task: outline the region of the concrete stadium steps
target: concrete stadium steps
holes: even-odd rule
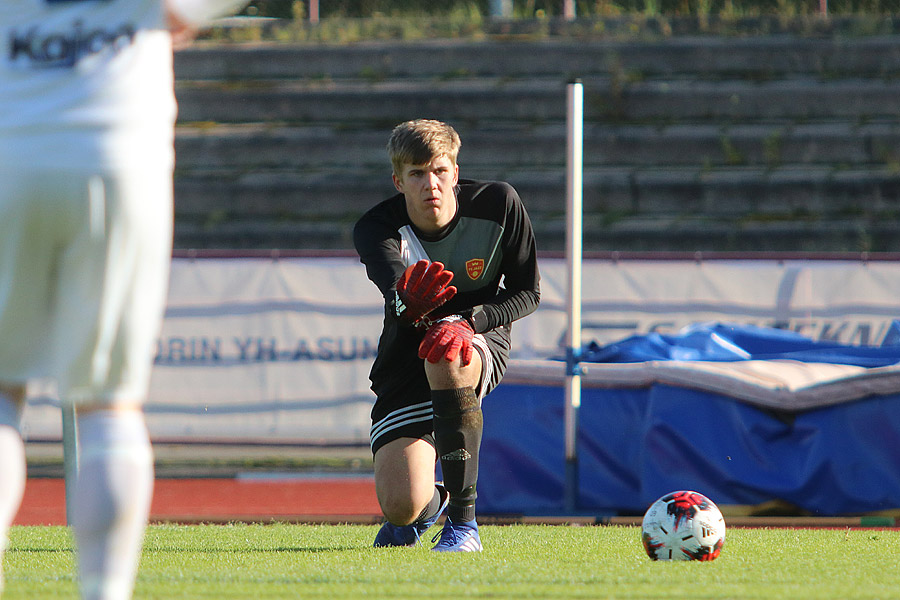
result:
[[[584,131],[584,165],[589,166],[654,166],[658,165],[733,166],[833,165],[854,164],[887,166],[900,162],[900,120],[882,119],[858,124],[838,121],[796,124],[792,122],[647,125],[586,124]],[[320,168],[363,167],[378,171],[389,167],[385,130],[320,125],[300,126],[261,122],[233,124],[211,123],[178,126],[175,146],[180,170],[216,167],[243,170],[268,169],[294,169],[298,172]],[[500,124],[472,127],[464,123],[457,128],[464,141],[459,163],[465,166],[496,169],[565,167],[566,135],[564,123],[537,125]]]
[[[868,119],[893,116],[896,112],[890,105],[900,91],[900,82],[863,79],[824,81],[813,79],[790,79],[761,82],[729,81],[688,81],[642,82],[629,85],[618,94],[599,91],[593,93],[594,110],[586,109],[586,118],[615,117],[624,120],[654,120],[662,122],[689,120],[741,120],[754,121],[774,119],[808,120],[813,119],[847,119],[851,122],[864,122]],[[586,94],[590,88],[586,85]]]
[[[665,169],[650,168],[627,171],[617,168],[586,169],[584,173],[584,210],[609,219],[630,215],[685,217],[698,216],[785,219],[803,215],[825,219],[852,216],[892,216],[900,213],[900,179],[891,171],[848,170],[836,171],[821,167],[801,167],[773,170],[752,167],[705,170],[669,167]],[[299,174],[288,172],[249,173],[237,175],[221,172],[207,172],[176,183],[177,195],[191,197],[191,202],[176,202],[176,216],[197,221],[219,213],[241,218],[260,218],[266,215],[284,219],[350,219],[372,206],[372,198],[384,198],[395,192],[387,174],[376,180],[369,176],[336,171]],[[565,204],[559,200],[559,191],[565,187],[564,173],[533,171],[508,172],[505,176],[519,191],[529,209],[539,215],[565,211]],[[476,178],[489,179],[489,173],[470,170]],[[828,202],[821,200],[827,190]]]
[[[346,126],[389,127],[398,122],[427,114],[439,119],[489,123],[494,120],[511,119],[535,122],[565,118],[565,83],[560,81],[508,81],[497,79],[466,79],[450,81],[391,81],[374,83],[358,81],[326,82],[261,82],[245,87],[216,83],[198,83],[178,86],[179,120],[183,122],[206,121],[233,123],[262,120],[295,123],[331,123]]]
[[[262,120],[292,123],[340,123],[346,126],[370,126],[399,122],[420,115],[463,122],[488,124],[497,120],[514,120],[532,123],[566,120],[565,81],[483,78],[446,81],[330,82],[258,82],[245,86],[205,82],[178,86],[180,122],[209,121],[231,123]],[[900,82],[856,78],[829,82],[815,79],[794,79],[758,82],[669,80],[633,82],[620,87],[608,81],[584,79],[585,98],[584,117],[589,121],[676,123],[686,121],[739,120],[754,122],[773,120],[848,119],[852,124],[895,115]]]
[[[704,217],[693,219],[682,218],[638,217],[609,222],[587,214],[584,225],[584,251],[655,252],[675,248],[682,251],[714,252],[737,247],[758,252],[823,252],[822,238],[827,237],[830,243],[828,250],[836,252],[864,253],[875,247],[891,244],[900,233],[900,228],[890,222],[856,219],[827,220],[817,219],[764,222],[724,221]],[[536,237],[546,246],[565,248],[565,220],[561,217],[544,220],[536,229]]]
[[[219,46],[200,43],[176,55],[175,70],[178,80],[236,81],[281,79],[330,81],[345,79],[363,79],[374,81],[393,79],[451,80],[462,77],[552,78],[557,79],[602,75],[624,77],[636,80],[651,77],[732,78],[760,80],[805,75],[895,78],[900,74],[900,49],[892,36],[815,38],[784,36],[738,37],[685,36],[653,41],[606,40],[484,41],[442,40],[405,43],[375,42],[338,46],[297,46],[268,43],[233,46]]]
[[[184,250],[191,249],[287,249],[314,250],[339,250],[344,251],[353,247],[352,234],[352,223],[337,221],[324,222],[309,220],[299,221],[291,220],[283,221],[270,216],[257,220],[243,218],[239,220],[225,220],[212,215],[209,219],[200,222],[183,219],[176,219],[174,234],[177,241],[176,248]]]
[[[889,221],[873,219],[853,219],[825,220],[816,218],[767,222],[724,221],[710,218],[644,217],[610,219],[589,213],[585,219],[584,251],[656,251],[672,249],[699,251],[719,251],[733,248],[740,243],[755,251],[780,252],[822,252],[821,238],[826,235],[831,243],[828,251],[843,252],[868,252],[871,247],[891,244],[900,234],[900,227]],[[266,218],[224,222],[213,225],[179,220],[175,228],[176,237],[183,242],[179,248],[268,248],[318,250],[345,250],[352,247],[352,223],[286,220],[279,221]],[[543,215],[533,224],[540,249],[560,252],[565,246],[565,217],[558,214]]]
[[[385,146],[390,128],[402,120],[424,116],[451,121],[463,137],[462,177],[507,180],[516,186],[530,210],[541,250],[560,251],[564,248],[565,176],[565,82],[577,74],[585,84],[585,248],[589,250],[744,250],[899,251],[900,240],[891,224],[900,213],[900,37],[805,37],[782,35],[739,38],[688,36],[649,41],[438,42],[370,43],[336,47],[262,44],[200,47],[176,54],[177,93],[180,108],[176,139],[176,247],[352,249],[351,226],[364,210],[393,192]]]
[[[716,245],[726,239],[731,248],[735,239],[750,226],[797,221],[805,231],[825,222],[852,222],[850,242],[845,234],[835,241],[832,250],[857,251],[864,245],[857,240],[861,224],[892,220],[900,211],[900,179],[890,171],[847,170],[834,172],[830,167],[815,166],[773,170],[762,167],[703,169],[689,167],[646,168],[627,170],[617,167],[587,169],[584,174],[585,248],[589,250],[615,249],[609,242],[620,237],[614,230],[619,223],[631,223],[628,234],[676,242],[667,227],[657,227],[653,224],[680,223],[682,234],[694,226],[703,236],[691,243],[691,249],[708,251],[722,249]],[[216,246],[202,243],[204,236],[221,244],[239,233],[241,225],[254,223],[252,235],[244,236],[241,242],[269,240],[272,245],[282,233],[299,228],[304,234],[287,236],[275,247],[339,249],[352,247],[351,231],[354,220],[377,200],[395,193],[385,169],[379,176],[352,173],[348,170],[299,173],[284,171],[249,172],[236,176],[230,172],[197,173],[189,180],[179,179],[176,185],[176,220],[191,231],[192,246]],[[503,176],[519,190],[532,216],[539,246],[548,249],[564,248],[560,226],[564,216],[565,175],[558,171],[509,171]],[[491,172],[472,168],[468,173],[477,178],[490,178]],[[648,241],[629,242],[648,249],[655,249]],[[792,241],[784,238],[778,244],[790,251]],[[273,228],[269,235],[262,232],[267,221]]]

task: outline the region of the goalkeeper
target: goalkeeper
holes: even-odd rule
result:
[[[447,518],[434,551],[478,551],[482,548],[475,516],[476,487],[482,427],[481,399],[502,380],[509,356],[511,323],[535,311],[540,297],[535,245],[531,223],[517,192],[507,183],[460,180],[457,158],[461,143],[457,132],[445,122],[418,119],[397,125],[389,138],[388,149],[393,168],[392,179],[399,193],[373,207],[355,224],[354,243],[369,276],[385,297],[384,325],[370,379],[377,398],[372,413],[371,446],[374,454],[376,493],[386,521],[375,538],[375,546],[413,546],[446,509]],[[435,461],[440,461],[444,485],[435,483]]]

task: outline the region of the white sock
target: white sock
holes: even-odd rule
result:
[[[0,395],[0,591],[3,587],[2,566],[3,553],[7,545],[8,531],[21,503],[25,485],[26,473],[26,464],[23,440],[19,431],[20,411],[19,405]]]
[[[131,598],[151,502],[153,483],[153,455],[143,414],[136,411],[110,411],[87,412],[78,418],[79,472],[73,504],[73,525],[78,552],[78,566],[81,592],[83,600],[122,600]]]

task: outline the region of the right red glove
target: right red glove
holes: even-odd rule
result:
[[[459,356],[461,366],[465,367],[470,364],[472,356],[474,331],[471,325],[460,315],[450,315],[435,322],[427,331],[425,336],[420,344],[418,352],[418,357],[435,364],[439,363],[441,359],[452,362]]]
[[[453,278],[453,272],[445,269],[443,263],[421,260],[407,268],[396,285],[395,313],[402,323],[417,325],[422,318],[451,299],[457,292],[457,288],[448,284]]]

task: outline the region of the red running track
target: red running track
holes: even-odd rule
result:
[[[210,478],[186,479],[156,479],[151,511],[151,522],[191,523],[264,522],[273,521],[327,523],[380,523],[382,519],[374,490],[374,482],[371,476],[335,477],[324,476],[298,479]],[[62,525],[66,524],[65,505],[65,489],[62,479],[28,479],[22,505],[14,522],[18,525]],[[834,517],[732,517],[728,518],[731,526],[746,527],[833,528],[844,529],[862,527],[885,529],[900,528],[900,518]],[[597,525],[596,517],[537,517],[514,519],[510,522]],[[608,524],[640,525],[640,517],[613,517]]]
[[[289,479],[235,479],[213,478],[191,479],[156,479],[151,510],[151,522],[217,522],[240,521],[355,522],[380,522],[381,514],[374,492],[374,480],[370,477],[324,477]],[[66,524],[65,503],[65,487],[62,479],[41,479],[28,479],[22,505],[13,524],[20,525],[62,525]]]

